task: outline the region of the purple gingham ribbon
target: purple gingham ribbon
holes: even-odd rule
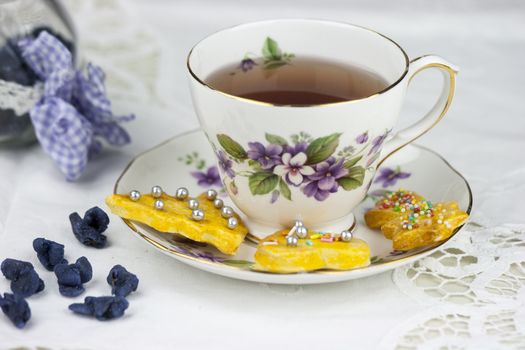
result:
[[[28,65],[44,83],[44,90],[42,98],[37,102],[30,112],[31,119],[38,139],[44,150],[51,157],[67,179],[72,181],[78,179],[84,170],[90,157],[99,153],[103,147],[99,139],[103,137],[110,145],[121,146],[131,142],[128,134],[118,123],[134,119],[134,115],[115,117],[111,111],[111,104],[106,94],[104,83],[105,76],[102,69],[92,64],[87,64],[86,75],[74,69],[70,52],[57,38],[43,30],[36,39],[25,39],[19,42],[23,58]]]

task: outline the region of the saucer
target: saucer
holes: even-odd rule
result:
[[[445,160],[435,152],[418,145],[408,145],[388,158],[379,168],[376,177],[367,197],[354,211],[356,222],[354,236],[364,240],[369,244],[372,256],[370,266],[346,271],[333,271],[323,270],[307,273],[285,274],[275,274],[251,270],[256,249],[257,233],[250,235],[239,248],[235,256],[227,256],[212,247],[174,235],[162,233],[136,222],[123,220],[138,238],[153,246],[162,252],[184,263],[209,272],[232,278],[257,282],[283,284],[316,284],[350,280],[381,273],[412,262],[431,253],[445,242],[406,251],[394,251],[390,240],[385,239],[379,230],[371,230],[364,224],[363,217],[366,210],[373,207],[375,198],[382,195],[384,191],[405,188],[422,194],[434,202],[443,201],[456,201],[463,210],[470,214],[472,206],[472,192],[466,179]],[[200,193],[210,188],[215,188],[226,204],[235,208],[223,188],[217,172],[215,156],[202,130],[195,130],[175,137],[139,155],[130,162],[116,182],[113,193],[127,193],[134,189],[146,192],[154,185],[160,185],[168,193],[174,193],[178,187],[186,187],[192,193]],[[458,227],[452,237],[462,228]],[[386,173],[387,168],[389,176],[380,176]]]

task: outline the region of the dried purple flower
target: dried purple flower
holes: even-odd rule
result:
[[[139,280],[136,275],[126,270],[123,266],[119,265],[115,265],[110,271],[107,277],[107,282],[112,288],[112,294],[116,296],[126,297],[137,289],[139,282]]]
[[[29,297],[34,294],[41,292],[45,287],[44,282],[39,277],[32,264],[28,262],[8,258],[3,261],[0,268],[6,278],[11,281],[10,287],[14,294],[18,295],[25,298]]]
[[[41,264],[49,271],[53,271],[55,266],[59,264],[67,263],[67,260],[64,259],[64,245],[58,243],[53,241],[42,238],[36,238],[33,242],[33,247]]]
[[[5,315],[6,315],[17,328],[21,329],[25,327],[31,316],[31,312],[29,306],[27,302],[21,295],[6,293],[5,292],[3,298],[0,294],[0,307]]]
[[[103,248],[106,244],[107,237],[102,234],[107,228],[109,223],[109,217],[103,210],[98,207],[94,207],[85,212],[84,218],[80,217],[78,213],[74,212],[69,217],[75,237],[83,244],[87,246],[91,246],[97,248]]]
[[[74,297],[81,294],[85,291],[83,284],[91,280],[92,276],[92,268],[87,258],[81,257],[73,264],[60,264],[56,266],[54,271],[58,281],[60,294],[67,297]]]
[[[95,297],[89,296],[84,299],[84,303],[76,303],[69,305],[69,309],[75,313],[95,317],[97,320],[104,321],[118,318],[124,315],[125,311],[129,306],[129,302],[124,297],[116,296],[109,296]]]

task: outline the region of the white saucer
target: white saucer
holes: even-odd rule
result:
[[[152,245],[164,253],[184,263],[209,272],[233,278],[257,282],[284,284],[310,284],[327,283],[355,279],[380,273],[414,261],[428,255],[445,242],[404,252],[392,251],[391,242],[383,237],[380,231],[368,229],[363,222],[363,215],[366,209],[373,206],[373,198],[368,197],[354,212],[357,222],[354,234],[368,243],[372,253],[371,266],[347,271],[319,271],[308,273],[286,274],[273,274],[250,270],[256,245],[248,240],[243,243],[235,256],[231,257],[222,254],[212,247],[160,232],[135,222],[123,220],[139,238]],[[191,193],[200,193],[209,188],[222,189],[220,182],[213,176],[201,176],[216,165],[215,157],[202,130],[195,130],[175,137],[136,157],[125,169],[115,184],[114,193],[127,193],[134,189],[147,193],[153,185],[160,185],[167,193],[174,193],[177,188],[183,186],[188,188]],[[389,183],[377,182],[373,184],[370,190],[371,195],[383,190],[396,190],[401,187],[415,191],[434,201],[457,201],[462,209],[470,214],[472,203],[472,193],[466,179],[440,156],[431,150],[415,145],[408,145],[389,158],[379,167],[377,178],[381,169],[390,168],[408,174]],[[210,181],[199,185],[195,172],[202,173],[199,179]],[[222,190],[222,197],[228,205],[234,206]]]

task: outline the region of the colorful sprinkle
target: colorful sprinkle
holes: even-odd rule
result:
[[[424,199],[419,200],[417,195],[413,192],[402,189],[397,191],[388,193],[380,200],[376,204],[377,209],[391,209],[395,212],[400,212],[405,214],[401,223],[403,228],[409,230],[419,227],[419,218],[423,217],[430,218],[434,217],[434,211],[432,203],[428,200]],[[439,212],[443,213],[443,209],[439,208]],[[440,214],[442,216],[439,219],[443,220],[443,214]]]

